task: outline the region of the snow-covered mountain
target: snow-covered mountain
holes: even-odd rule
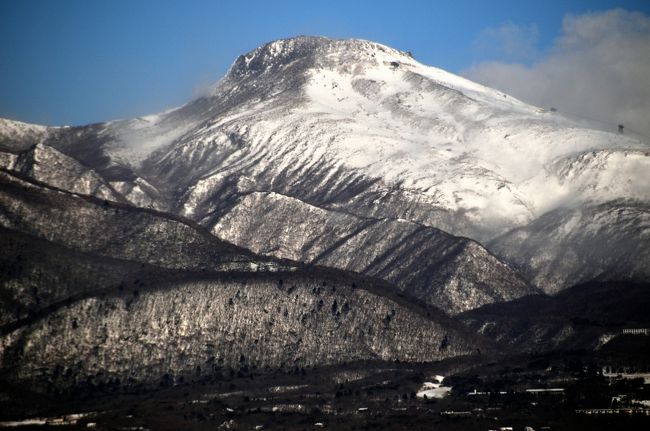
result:
[[[362,220],[406,222],[478,240],[504,260],[522,270],[531,282],[550,293],[580,281],[603,276],[617,268],[616,262],[627,261],[634,270],[616,272],[616,277],[649,277],[650,267],[646,254],[630,251],[647,248],[649,231],[645,228],[650,202],[650,160],[648,144],[624,135],[584,127],[554,112],[531,106],[500,92],[418,62],[409,54],[369,41],[302,37],[272,42],[238,58],[224,78],[214,85],[210,94],[178,108],[153,116],[76,128],[47,128],[2,122],[2,147],[15,155],[37,143],[53,147],[100,175],[116,191],[131,189],[140,182],[141,204],[182,215],[245,247],[258,248],[251,234],[267,216],[265,212],[250,214],[225,230],[223,218],[236,213],[243,197],[256,192],[258,200],[283,196],[301,203],[301,211],[325,211],[348,214]],[[553,215],[605,207],[612,209],[634,207],[635,215],[616,225],[616,235],[625,239],[627,245],[593,254],[591,244],[603,244],[612,232],[597,228],[603,217],[575,217],[555,223],[542,222]],[[288,228],[269,239],[265,254],[281,256],[297,233]],[[321,232],[300,232],[308,238],[300,244],[300,260],[316,252]],[[275,213],[276,222],[291,226],[293,212]],[[351,246],[345,258],[327,264],[344,268],[355,251]],[[581,239],[571,243],[573,258],[564,259],[567,237]],[[343,241],[354,244],[354,231]],[[267,212],[269,205],[256,205]],[[368,266],[355,269],[368,272]]]
[[[383,279],[395,284],[399,289],[424,302],[453,314],[496,302],[503,302],[539,292],[508,266],[500,261],[479,244],[469,239],[455,237],[437,229],[402,220],[360,218],[352,214],[315,207],[297,199],[274,193],[252,193],[241,197],[233,207],[223,215],[212,229],[212,233],[232,243],[245,244],[253,251],[262,255],[279,257],[317,265],[347,270]]]
[[[215,238],[198,225],[163,213],[60,190],[13,172],[0,171],[0,350],[0,386],[5,392],[17,387],[38,392],[59,391],[110,384],[127,388],[142,385],[158,386],[161,379],[179,381],[212,377],[242,369],[285,370],[368,360],[425,362],[492,351],[491,343],[437,309],[401,295],[389,284],[348,272],[307,266],[270,258],[264,258]]]

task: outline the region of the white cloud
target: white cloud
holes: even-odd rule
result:
[[[545,107],[556,107],[558,110],[601,121],[604,128],[621,123],[625,125],[627,130],[634,130],[650,138],[650,19],[647,15],[617,9],[605,12],[565,17],[561,34],[548,54],[528,66],[512,62],[497,61],[483,62],[462,73],[468,78],[501,90],[530,103]],[[520,44],[510,41],[508,46],[530,46],[530,37],[524,37]],[[510,35],[517,36],[517,31],[505,31]],[[531,48],[535,56],[537,51]]]

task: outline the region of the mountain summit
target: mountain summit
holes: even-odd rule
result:
[[[431,371],[470,369],[474,377],[479,362],[492,366],[511,353],[600,347],[632,309],[632,328],[646,328],[647,281],[650,277],[650,151],[647,144],[623,135],[581,127],[560,114],[528,105],[502,93],[418,62],[408,54],[372,42],[304,37],[273,42],[240,57],[208,95],[157,115],[78,127],[43,127],[0,119],[0,332],[0,406],[21,404],[34,413],[34,393],[62,399],[70,410],[70,393],[94,405],[81,411],[105,411],[121,421],[134,407],[132,395],[143,393],[149,403],[176,384],[183,395],[173,409],[184,416],[188,405],[201,404],[201,416],[221,409],[226,416],[260,414],[262,407],[286,419],[289,405],[310,416],[352,408],[354,417],[363,417],[368,402],[384,409],[418,403],[415,387]],[[118,414],[94,402],[93,394],[111,398],[123,389],[128,410]],[[537,373],[548,367],[530,364],[512,382],[538,381]],[[267,388],[250,397],[241,384],[254,378]],[[267,377],[293,374],[273,390]],[[244,408],[231,408],[232,397],[243,397]],[[363,404],[348,403],[356,387]],[[337,388],[329,400],[323,397],[326,386]],[[319,383],[307,392],[301,392],[309,379]],[[305,410],[305,399],[324,410]],[[189,394],[206,384],[203,398]],[[282,402],[290,391],[297,402]],[[165,412],[173,404],[164,394]]]
[[[385,277],[394,281],[403,277],[390,251],[421,230],[469,238],[485,245],[484,261],[499,262],[507,272],[517,269],[531,284],[550,293],[577,283],[597,278],[644,278],[650,274],[648,218],[650,161],[648,144],[627,136],[584,127],[554,111],[531,106],[501,92],[420,63],[407,53],[364,40],[338,40],[319,37],[301,37],[271,42],[236,59],[226,76],[213,86],[210,94],[159,115],[76,128],[29,129],[29,134],[2,133],[4,148],[17,157],[36,141],[69,156],[94,171],[126,201],[167,211],[196,221],[217,236],[265,254],[333,266]],[[519,294],[493,293],[500,290],[483,282],[461,283],[452,275],[442,286],[463,285],[469,296],[450,294],[441,303],[467,301],[451,309],[460,310],[532,291],[509,276],[506,284]],[[352,217],[333,242],[324,248],[308,217],[321,211],[329,221]],[[390,223],[385,245],[373,247],[362,238],[373,237],[372,224]],[[427,266],[437,274],[423,276],[429,286],[438,276],[449,256],[443,252]],[[431,256],[433,243],[418,240],[401,253]],[[255,242],[254,232],[274,232],[263,245]],[[295,231],[297,213],[305,216],[305,230]],[[422,288],[431,299],[445,289]],[[613,246],[595,253],[595,245],[610,242]],[[369,253],[356,260],[360,247]],[[460,261],[475,261],[463,253]]]

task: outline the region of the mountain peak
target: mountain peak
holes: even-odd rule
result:
[[[325,66],[330,66],[347,62],[375,62],[386,59],[381,57],[389,57],[396,61],[407,61],[411,59],[410,54],[399,51],[381,44],[360,39],[334,39],[318,36],[298,36],[292,38],[275,40],[259,47],[252,51],[237,58],[231,69],[229,74],[239,78],[244,76],[257,75],[266,71],[275,70],[280,67],[298,63],[304,67]]]

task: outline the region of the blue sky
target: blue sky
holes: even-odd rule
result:
[[[187,102],[197,89],[218,80],[236,57],[270,40],[304,34],[371,39],[403,50],[409,50],[422,62],[458,73],[487,60],[533,63],[552,47],[561,32],[563,18],[567,15],[621,8],[650,14],[650,1],[549,0],[545,1],[380,1],[220,1],[68,0],[64,1],[0,0],[0,117],[53,125],[91,123],[152,113]],[[518,34],[515,49],[505,49],[503,44],[495,47],[491,40],[511,24]]]

